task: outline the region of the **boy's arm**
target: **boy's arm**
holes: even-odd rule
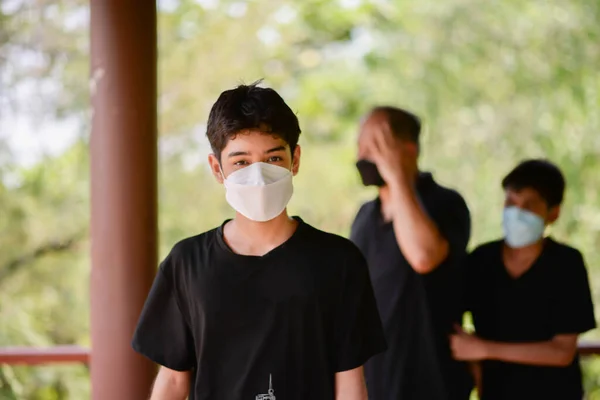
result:
[[[367,400],[363,365],[373,356],[384,351],[387,347],[381,322],[370,280],[368,268],[365,259],[357,247],[349,243],[351,246],[344,246],[344,252],[347,257],[341,276],[342,287],[337,310],[335,331],[336,343],[335,376],[335,386],[336,400]]]
[[[346,371],[335,373],[335,400],[366,400],[368,399],[364,376],[363,366]]]
[[[577,350],[577,334],[560,334],[547,341],[524,343],[510,343],[485,340],[461,331],[451,336],[451,345],[453,353],[455,359],[467,361],[494,360],[531,365],[565,367],[572,362]]]
[[[486,346],[487,358],[492,359],[516,363],[535,365],[563,367],[571,364],[577,352],[577,334],[561,334],[554,336],[550,341],[527,343],[504,343],[500,342],[486,341]]]
[[[150,400],[186,400],[189,394],[191,374],[190,371],[178,371],[166,368],[167,367],[161,367],[155,381],[150,398]]]
[[[150,400],[182,400],[187,398],[190,388],[190,378],[191,372],[196,364],[193,335],[184,313],[179,306],[178,294],[173,283],[174,269],[177,264],[176,257],[172,252],[161,264],[139,319],[132,341],[133,349],[161,366],[156,378]]]
[[[473,377],[474,382],[477,392],[478,398],[482,398],[482,377],[481,366],[480,362],[469,362],[469,369]]]

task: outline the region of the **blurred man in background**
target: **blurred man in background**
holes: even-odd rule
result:
[[[420,171],[418,165],[420,122],[416,116],[404,110],[392,107],[376,107],[365,117],[360,127],[357,168],[364,184],[379,187],[379,196],[361,207],[352,226],[351,238],[359,247],[367,259],[373,286],[388,345],[387,351],[372,358],[365,366],[369,400],[464,400],[469,398],[471,384],[466,364],[453,360],[449,345],[449,336],[453,330],[453,324],[461,320],[461,271],[470,234],[470,214],[463,198],[456,192],[438,185],[430,174]]]
[[[578,335],[594,328],[596,324],[587,273],[582,255],[578,250],[544,235],[545,228],[559,217],[565,186],[565,180],[560,170],[552,163],[542,160],[528,160],[520,164],[504,178],[502,185],[505,191],[505,203],[503,215],[504,238],[478,247],[467,259],[467,306],[473,317],[476,335],[469,335],[459,330],[452,338],[452,347],[456,359],[479,362],[481,381],[477,383],[483,400],[551,399],[578,400],[583,398],[582,378],[577,353]]]
[[[215,179],[226,187],[226,200],[236,212],[235,217],[212,230],[183,240],[176,245],[161,265],[139,321],[133,341],[134,349],[162,366],[155,383],[151,399],[158,400],[208,399],[223,400],[276,399],[287,400],[325,399],[330,400],[367,400],[362,364],[369,358],[386,347],[365,260],[358,249],[347,239],[321,231],[287,213],[287,205],[293,193],[293,177],[298,172],[300,163],[299,124],[296,116],[280,96],[272,89],[243,85],[222,93],[210,112],[207,133],[213,152],[209,160]]]

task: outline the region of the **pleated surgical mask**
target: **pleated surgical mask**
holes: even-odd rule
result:
[[[542,238],[545,230],[545,222],[543,218],[534,213],[514,206],[505,207],[503,214],[503,227],[506,243],[513,248],[520,248],[533,244]]]

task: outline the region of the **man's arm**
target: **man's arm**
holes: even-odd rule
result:
[[[186,400],[189,394],[191,374],[190,371],[177,371],[165,367],[161,367],[154,383],[150,400]]]
[[[335,373],[335,400],[367,400],[368,398],[365,382],[363,366],[346,371]]]
[[[461,331],[451,337],[451,346],[455,360],[476,361],[487,359],[531,365],[563,367],[568,365],[572,362],[577,350],[577,334],[557,334],[551,340],[527,343],[510,343],[485,340]]]
[[[382,124],[378,131],[374,132],[370,144],[370,151],[380,173],[389,188],[389,208],[385,213],[389,212],[392,217],[396,239],[403,255],[415,271],[421,274],[429,273],[442,263],[449,253],[449,243],[442,235],[438,228],[419,202],[414,184],[414,179],[418,173],[417,162],[417,150],[415,146],[412,151],[406,151],[403,144],[395,138],[388,124]]]
[[[414,185],[408,181],[408,177],[399,174],[399,178],[389,184],[390,194],[390,206],[393,219],[393,223],[396,240],[405,258],[416,272],[423,274],[431,272],[447,258],[449,251],[449,243],[442,235],[435,224],[427,214],[418,200]]]

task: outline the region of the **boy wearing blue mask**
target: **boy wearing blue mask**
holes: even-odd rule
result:
[[[134,349],[161,366],[150,400],[306,400],[367,400],[362,366],[371,356],[384,350],[386,346],[365,260],[356,246],[344,238],[318,230],[296,217],[290,217],[286,209],[293,192],[293,179],[300,166],[299,125],[296,115],[273,89],[259,87],[254,84],[240,86],[222,93],[211,109],[207,126],[207,134],[213,153],[208,158],[215,179],[225,187],[226,199],[236,213],[234,218],[224,222],[221,226],[177,243],[162,263],[141,315],[132,343]]]
[[[595,328],[596,324],[586,269],[582,255],[578,250],[544,235],[545,227],[556,221],[559,216],[565,185],[564,177],[556,166],[546,160],[527,160],[520,164],[504,178],[502,184],[506,194],[503,218],[504,239],[479,246],[468,258],[467,277],[467,309],[472,313],[476,334],[471,336],[460,330],[450,338],[455,359],[478,362],[480,394],[483,400],[555,399],[568,400],[582,399],[583,393],[577,347],[578,335]]]

